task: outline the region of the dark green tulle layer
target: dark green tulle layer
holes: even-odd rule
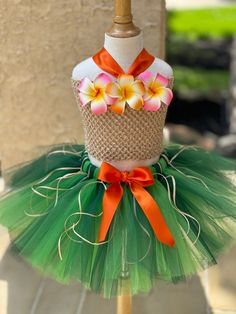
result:
[[[97,245],[97,237],[102,215],[102,200],[105,188],[104,183],[97,180],[98,168],[90,163],[84,145],[67,145],[52,146],[41,157],[7,171],[5,176],[8,188],[7,192],[0,198],[0,223],[7,227],[10,233],[12,249],[27,260],[33,267],[63,283],[78,281],[91,290],[104,296],[109,297],[120,294],[120,278],[128,276],[132,294],[147,292],[151,289],[156,280],[176,283],[215,263],[219,254],[229,249],[236,241],[236,202],[235,183],[231,180],[236,170],[236,162],[205,151],[199,148],[174,145],[166,146],[158,163],[150,167],[155,179],[155,184],[146,188],[158,204],[176,243],[176,247],[169,247],[159,242],[141,209],[133,197],[128,185],[122,183],[124,193],[111,226],[105,243]]]

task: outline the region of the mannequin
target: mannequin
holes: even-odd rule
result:
[[[143,32],[133,24],[131,10],[131,1],[120,0],[115,2],[115,15],[111,29],[105,34],[104,47],[126,73],[129,68],[144,47],[143,40]],[[130,294],[129,281],[129,273],[126,265],[124,265],[121,277],[120,284],[122,295],[118,296],[117,307],[117,314],[131,314],[132,310],[132,299]],[[92,57],[90,57],[75,66],[72,72],[72,80],[80,80],[87,76],[92,81],[99,74],[101,73],[101,69],[97,66]],[[159,155],[152,158],[144,160],[118,160],[110,161],[108,162],[121,171],[131,171],[133,168],[141,166],[148,166],[157,162],[160,156]],[[173,70],[166,62],[156,57],[147,70],[154,73],[159,73],[168,78],[173,80]],[[90,154],[88,154],[91,163],[97,167],[101,166],[103,160],[98,160]],[[108,75],[110,76],[108,72],[103,71]],[[111,80],[115,80],[112,76]]]
[[[135,36],[124,38],[114,37],[107,33],[105,35],[104,47],[124,70],[127,71],[129,67],[133,62],[143,48],[143,34],[140,30],[139,33]],[[101,74],[101,69],[97,66],[91,57],[74,66],[72,74],[72,79],[79,80],[86,76],[92,81],[100,72]],[[129,171],[134,167],[143,166],[148,166],[156,162],[159,158],[159,156],[150,159],[144,160],[121,160],[111,161],[110,163],[117,168],[122,171],[126,170]],[[168,78],[173,78],[173,71],[169,64],[159,58],[155,58],[154,62],[147,70],[154,73],[160,72],[159,73]],[[90,161],[96,166],[99,167],[103,160],[98,160],[89,154]]]

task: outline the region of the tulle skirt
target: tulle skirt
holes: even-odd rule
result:
[[[35,159],[7,170],[5,176],[7,187],[6,191],[0,198],[0,223],[8,228],[11,241],[11,249],[21,256],[42,273],[64,284],[77,281],[87,288],[108,298],[122,293],[120,286],[121,278],[128,278],[131,294],[149,292],[157,280],[175,283],[181,281],[211,265],[216,264],[217,257],[236,243],[236,186],[235,181],[236,162],[196,147],[175,145],[166,145],[158,162],[149,167],[154,177],[154,184],[145,188],[158,205],[166,223],[175,241],[175,246],[171,247],[159,241],[155,234],[151,225],[128,185],[122,182],[123,194],[109,228],[105,241],[99,243],[97,239],[103,213],[102,202],[108,184],[97,179],[99,168],[91,163],[84,145],[72,144],[50,146],[45,153]]]

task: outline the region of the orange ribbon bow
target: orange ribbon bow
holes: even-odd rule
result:
[[[152,197],[144,187],[154,184],[154,179],[151,170],[147,167],[140,167],[134,168],[131,172],[125,171],[120,171],[109,163],[103,162],[99,170],[98,179],[111,184],[105,191],[102,203],[103,210],[103,214],[98,237],[98,241],[101,242],[105,240],[108,231],[113,218],[123,194],[123,189],[120,182],[124,182],[129,185],[132,193],[142,209],[152,227],[155,234],[159,241],[170,246],[174,246],[175,242],[173,237],[165,222],[160,209]]]

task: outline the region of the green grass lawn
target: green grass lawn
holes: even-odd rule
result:
[[[183,36],[187,39],[193,39],[212,37],[210,38],[228,37],[232,37],[236,32],[236,5],[232,6],[220,8],[198,9],[194,10],[172,11],[168,11],[168,26],[170,34],[173,34],[181,37]]]
[[[187,67],[178,66],[174,66],[174,71],[175,81],[174,88],[181,94],[188,97],[191,91],[204,97],[217,98],[219,97],[220,92],[229,90],[229,71],[215,70],[210,71],[202,69],[195,69],[197,68],[192,69]]]

